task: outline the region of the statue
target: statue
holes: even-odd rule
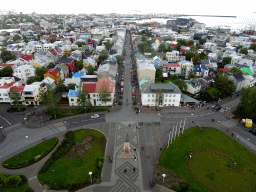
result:
[[[127,133],[126,138],[126,142],[124,144],[123,150],[120,156],[118,157],[121,158],[126,158],[131,159],[129,158],[134,159],[134,156],[132,155],[129,143],[129,136]]]

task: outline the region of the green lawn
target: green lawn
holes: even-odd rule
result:
[[[26,184],[19,187],[15,188],[1,188],[0,186],[0,191],[3,192],[24,192],[29,188],[28,184]]]
[[[75,142],[80,143],[88,136],[93,136],[93,142],[92,140],[93,149],[86,150],[86,156],[74,159],[70,159],[63,157],[54,162],[51,166],[45,173],[38,175],[38,180],[39,178],[40,183],[47,183],[47,181],[53,181],[70,184],[82,182],[90,179],[89,172],[94,172],[97,166],[98,158],[104,156],[105,147],[106,143],[106,139],[104,135],[100,132],[92,129],[85,130],[75,131]],[[54,174],[53,172],[54,169]]]
[[[54,138],[48,140],[33,147],[14,156],[7,160],[2,163],[3,166],[7,168],[12,168],[14,167],[10,165],[18,166],[19,168],[23,167],[25,167],[21,165],[21,163],[34,158],[37,157],[37,161],[39,160],[50,152],[54,147],[57,144],[58,140],[55,136]],[[15,158],[18,157],[18,159]],[[19,165],[20,163],[20,167]],[[15,168],[17,168],[16,166]]]
[[[219,130],[208,128],[202,132],[198,127],[193,127],[186,131],[174,140],[168,149],[165,148],[159,158],[159,165],[177,174],[195,188],[199,191],[212,191],[206,187],[208,187],[216,191],[255,191],[256,187],[255,181],[256,179],[256,156],[251,152],[241,145],[227,136]],[[192,149],[192,158],[190,159],[187,157]],[[236,168],[234,168],[234,163],[237,163]],[[205,185],[201,184],[205,182]]]

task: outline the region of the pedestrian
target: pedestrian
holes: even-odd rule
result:
[[[228,128],[227,131],[228,133]]]
[[[136,169],[135,170],[135,166],[133,169],[134,173]]]
[[[109,162],[111,162],[111,158],[109,158]]]
[[[144,146],[142,146],[142,150],[144,150]]]
[[[160,151],[162,151],[162,148],[160,146]]]
[[[137,124],[136,126],[136,130],[138,128]]]
[[[126,171],[128,170],[124,169],[124,173],[128,172]]]
[[[232,132],[231,136],[235,135],[233,134]]]
[[[130,123],[129,126],[130,128]]]
[[[134,148],[135,153],[136,152],[136,148]]]
[[[134,156],[135,162],[136,160],[136,156]]]
[[[189,155],[189,159],[193,158],[191,157],[193,156]]]

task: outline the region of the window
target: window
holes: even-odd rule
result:
[[[173,102],[175,102],[175,99],[173,99]]]
[[[176,95],[173,95],[174,98]]]
[[[148,102],[150,102],[150,99],[148,99]]]
[[[154,97],[154,94],[152,94],[152,97]]]
[[[74,101],[74,99],[71,99],[71,101]]]
[[[96,100],[99,101],[99,99]]]
[[[168,97],[167,93],[165,96],[166,97]]]
[[[93,97],[95,97],[95,94],[93,94]]]
[[[152,102],[154,102],[154,99],[152,99]]]
[[[171,102],[171,99],[169,99],[169,102]]]
[[[148,97],[150,97],[150,94],[148,94]]]
[[[169,96],[170,97],[172,97],[171,93]]]
[[[165,102],[167,102],[167,99],[165,99]]]
[[[80,99],[77,99],[77,102],[80,102]]]

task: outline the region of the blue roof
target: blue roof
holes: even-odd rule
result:
[[[79,89],[75,90],[69,90],[68,98],[69,97],[77,97],[79,92]]]
[[[194,72],[201,72],[201,68],[200,65],[194,65]]]
[[[201,69],[205,70],[209,70],[208,69],[206,66],[202,65],[201,64]]]
[[[84,76],[84,72],[78,72],[74,74],[73,77],[83,77]]]

